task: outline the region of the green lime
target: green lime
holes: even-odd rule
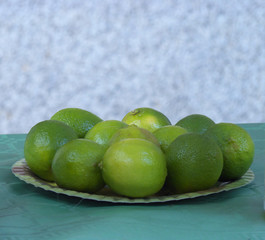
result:
[[[183,118],[176,123],[176,125],[184,128],[189,132],[193,132],[202,134],[203,133],[210,127],[214,125],[215,124],[213,120],[212,120],[208,117],[204,115],[198,114],[193,114]]]
[[[56,151],[62,146],[69,141],[77,138],[78,137],[74,130],[70,127],[60,121],[50,120],[39,122],[39,123],[32,127],[27,135],[24,146],[24,153],[25,159],[30,169],[39,177],[45,180],[49,181],[53,181],[53,177],[51,169],[52,160]]]
[[[117,120],[105,120],[107,121],[102,121],[98,123],[93,127],[89,130],[85,136],[85,139],[89,139],[96,142],[104,147],[105,151],[109,146],[109,144],[110,140],[115,133],[120,129],[129,126],[125,123]]]
[[[208,189],[216,184],[221,174],[223,166],[223,158],[221,150],[215,141],[209,138],[197,133],[186,133],[176,138],[170,145],[167,151],[166,156],[167,163],[168,173],[167,185],[170,186],[173,191],[177,193],[183,193],[204,190]]]
[[[251,165],[253,161],[254,155],[254,144],[251,137],[246,130],[235,124],[229,123],[219,123],[208,129],[205,133],[205,137],[206,136],[213,138],[217,143],[221,149],[224,157],[224,165],[220,180],[224,181],[228,181],[237,179],[244,175]]]
[[[154,109],[150,108],[138,108],[126,114],[122,120],[124,122],[130,125],[133,124],[137,126],[148,130],[152,132],[158,128],[159,128],[166,125],[171,125],[171,124],[168,118],[162,113]]]
[[[58,150],[55,155],[52,164],[52,170],[54,177],[55,181],[57,185],[63,188],[77,191],[93,193],[99,190],[104,187],[104,183],[99,165],[103,158],[104,152],[104,148],[100,145],[92,141],[85,139],[77,139],[67,143]]]
[[[83,138],[88,131],[97,123],[103,120],[91,112],[82,109],[76,108],[65,108],[55,113],[51,118],[53,120],[57,120],[63,122],[71,127],[75,130],[78,135],[79,138]]]
[[[168,126],[164,126],[154,131],[153,134],[158,140],[163,151],[165,153],[171,143],[180,135],[187,133],[187,130],[179,126],[169,125]]]
[[[138,139],[124,139],[110,146],[104,156],[102,163],[102,172],[104,180],[115,193],[129,197],[145,197],[157,193],[163,186],[166,178],[167,172],[165,156],[159,147],[151,142],[143,139]]]
[[[126,127],[119,129],[112,137],[110,141],[110,145],[114,144],[115,143],[124,139],[131,138],[138,138],[147,140],[152,142],[158,146],[160,146],[159,142],[153,134],[147,130],[136,126],[137,125],[130,125]]]

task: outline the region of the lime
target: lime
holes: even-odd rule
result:
[[[109,143],[112,136],[120,129],[128,126],[127,124],[121,121],[115,120],[105,120],[107,121],[102,121],[98,123],[93,127],[89,130],[85,136],[85,139],[89,139],[96,142],[104,147],[105,151],[109,146]]]
[[[55,181],[57,185],[63,188],[73,190],[92,193],[97,191],[104,187],[104,183],[99,166],[99,164],[103,158],[104,152],[104,148],[100,145],[92,141],[85,139],[76,139],[67,143],[58,150],[55,155],[52,164],[52,170],[54,177]]]
[[[183,118],[176,123],[176,125],[184,128],[189,132],[201,133],[201,134],[205,132],[207,129],[215,124],[213,120],[212,120],[208,117],[204,115],[198,114],[193,114]]]
[[[244,175],[251,165],[253,161],[254,155],[254,144],[251,137],[246,130],[235,124],[231,123],[219,123],[209,128],[205,133],[205,135],[214,139],[217,143],[221,149],[224,157],[224,165],[220,180],[224,181],[228,181],[237,179]]]
[[[151,142],[143,139],[124,139],[110,146],[106,152],[102,162],[102,172],[104,180],[115,193],[129,197],[145,197],[157,193],[163,186],[166,178],[167,172],[165,156],[159,147]]]
[[[154,131],[153,134],[158,140],[160,144],[161,148],[165,153],[172,141],[174,140],[180,135],[187,133],[187,130],[179,126],[169,125],[168,126],[164,126]]]
[[[138,108],[126,114],[122,120],[124,122],[128,124],[133,124],[137,126],[148,130],[152,132],[158,128],[159,128],[166,125],[171,125],[171,124],[168,118],[162,113],[154,109],[150,108]]]
[[[167,163],[168,173],[167,185],[170,186],[173,191],[177,193],[181,193],[192,192],[196,191],[205,190],[215,185],[219,178],[221,174],[223,166],[223,158],[221,150],[215,141],[209,138],[197,133],[186,133],[176,138],[170,145],[167,151],[166,156]]]
[[[72,128],[65,124],[59,121],[51,120],[46,120],[39,123],[32,127],[27,135],[24,146],[24,153],[25,159],[30,169],[39,177],[45,180],[49,181],[53,181],[53,176],[51,170],[51,166],[54,155],[58,148],[59,148],[69,141],[77,138],[78,136]]]
[[[88,131],[97,123],[103,120],[91,112],[78,108],[65,108],[55,113],[51,118],[53,120],[57,120],[63,122],[71,127],[75,130],[78,135],[79,138],[83,138]]]
[[[147,130],[136,126],[137,125],[130,125],[126,127],[118,130],[112,137],[110,141],[110,145],[115,143],[121,140],[128,138],[138,138],[147,140],[152,142],[158,146],[160,146],[159,142],[153,134]]]

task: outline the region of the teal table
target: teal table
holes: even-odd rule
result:
[[[70,197],[46,191],[27,184],[15,177],[10,170],[12,165],[19,159],[23,158],[23,147],[26,134],[14,135],[0,135],[0,240],[39,239],[60,239],[64,240],[69,239],[115,240],[168,239],[222,239],[245,240],[265,239],[265,214],[263,206],[264,194],[265,124],[242,124],[241,126],[250,133],[254,141],[256,150],[254,162],[251,168],[255,174],[255,180],[250,184],[244,187],[230,191],[193,199],[164,203],[131,205],[127,204],[115,204],[81,199],[74,197]]]

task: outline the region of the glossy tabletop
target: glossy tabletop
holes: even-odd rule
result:
[[[255,178],[253,182],[242,188],[198,198],[165,203],[139,204],[118,204],[85,200],[75,197],[71,197],[46,191],[27,184],[15,177],[11,171],[12,165],[23,157],[23,148],[26,134],[10,135],[0,135],[0,240],[27,239],[75,239],[112,240],[171,239],[231,239],[235,240],[248,239],[265,239],[265,214],[263,206],[264,198],[264,175],[265,153],[265,124],[241,124],[251,135],[255,144],[255,157],[251,168],[254,172]]]

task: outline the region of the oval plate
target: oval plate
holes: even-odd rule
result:
[[[162,191],[155,195],[143,198],[129,198],[120,196],[113,193],[107,186],[100,191],[95,194],[91,194],[87,193],[64,189],[59,187],[53,182],[48,182],[39,178],[31,172],[24,158],[15,163],[12,167],[12,171],[14,175],[23,181],[27,183],[43,189],[47,191],[51,191],[53,192],[81,198],[85,199],[117,203],[154,203],[174,201],[186,199],[194,198],[231,190],[239,188],[244,186],[250,183],[254,180],[254,172],[250,169],[239,179],[235,181],[223,183],[219,182],[213,187],[209,189],[202,191],[188,193],[182,194],[177,194],[171,195],[164,191]]]

